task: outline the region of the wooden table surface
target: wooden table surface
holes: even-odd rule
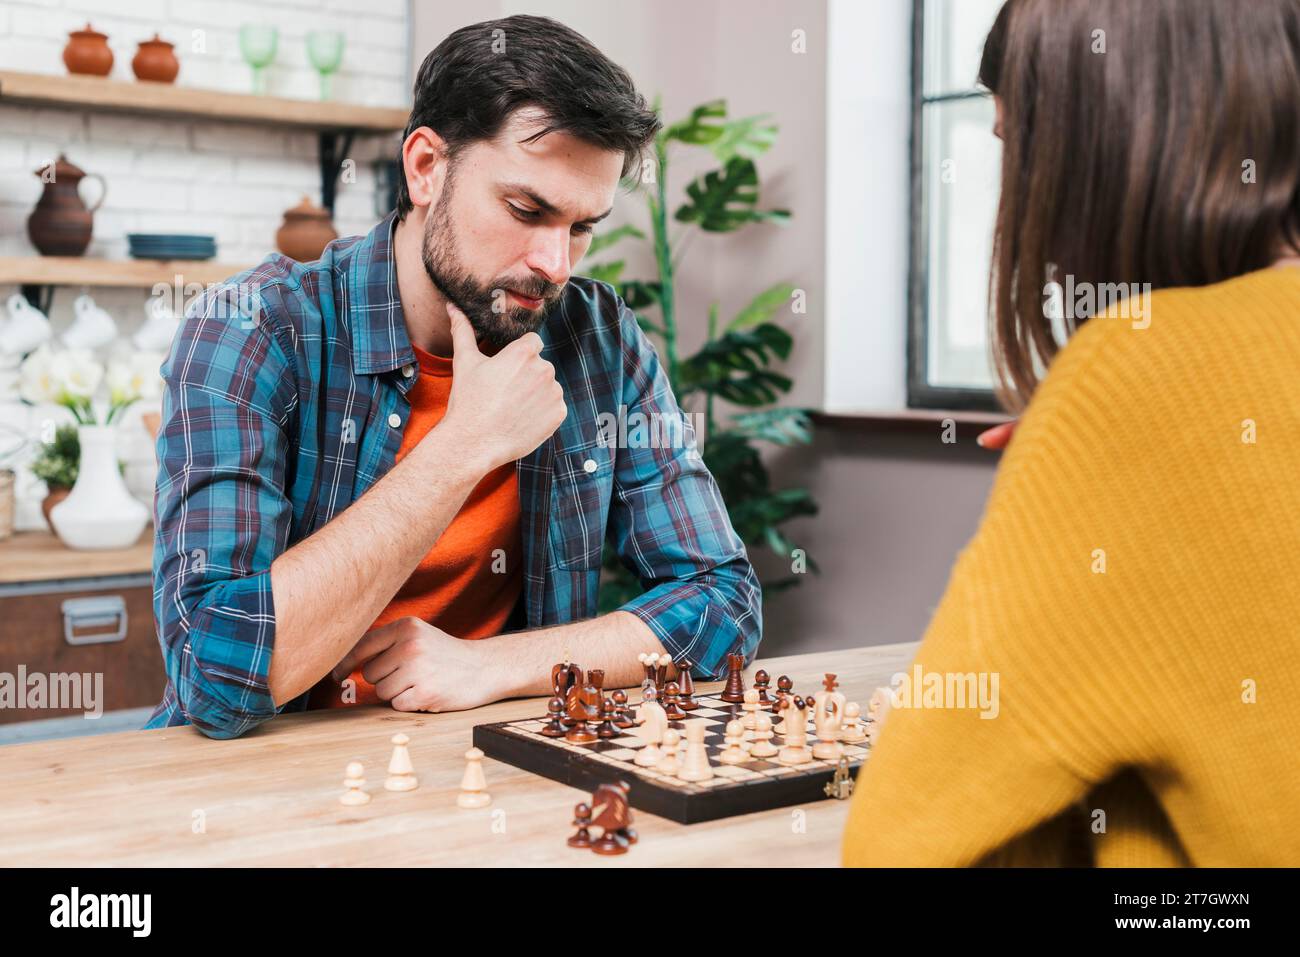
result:
[[[545,698],[501,702],[465,713],[405,714],[384,706],[279,716],[238,740],[210,740],[188,726],[0,747],[0,864],[33,866],[413,866],[419,865],[564,866],[836,866],[849,802],[831,800],[687,826],[634,810],[634,825],[642,839],[625,855],[608,858],[566,847],[573,805],[590,795],[488,758],[483,762],[492,804],[470,811],[455,805],[473,725],[544,714]],[[917,643],[897,644],[761,660],[747,671],[746,684],[759,667],[794,678],[796,693],[819,689],[823,672],[835,672],[848,699],[865,705],[872,691],[909,665]],[[407,732],[420,788],[403,794],[383,790],[392,733]],[[345,766],[352,760],[363,761],[372,802],[356,809],[339,805]],[[700,694],[722,688],[718,682],[697,684]]]

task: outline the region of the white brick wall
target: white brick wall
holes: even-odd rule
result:
[[[216,235],[219,260],[237,264],[256,262],[272,250],[283,212],[306,195],[320,202],[316,134],[241,124],[161,120],[130,115],[7,106],[0,99],[0,256],[37,255],[27,238],[26,221],[43,188],[35,172],[61,152],[84,170],[102,175],[107,182],[106,200],[97,213],[88,257],[126,258],[128,232],[190,232]],[[134,83],[131,65],[139,41],[157,33],[174,44],[182,66],[176,85],[249,93],[252,73],[238,51],[238,29],[245,22],[275,25],[280,33],[276,60],[267,71],[267,93],[306,100],[316,99],[320,82],[306,55],[305,34],[312,29],[338,29],[346,35],[343,63],[332,79],[334,100],[400,107],[409,103],[408,0],[260,0],[256,3],[203,0],[0,0],[0,69],[64,75],[62,55],[69,31],[89,23],[107,35],[115,56],[112,78]],[[398,137],[356,137],[348,158],[355,162],[355,182],[339,183],[335,220],[340,235],[364,233],[377,221],[373,161],[396,155]],[[124,337],[140,323],[148,290],[89,289],[98,303],[114,315]],[[43,527],[37,506],[44,487],[19,471],[19,527]],[[63,287],[55,292],[50,318],[59,332],[72,320],[72,302],[83,290]],[[36,424],[51,413],[0,404],[0,421]],[[142,435],[122,436],[128,458],[151,455]],[[98,196],[98,183],[85,182],[81,194],[90,203]],[[0,308],[16,287],[0,285]]]

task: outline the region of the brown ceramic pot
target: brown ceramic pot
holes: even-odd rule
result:
[[[41,503],[41,509],[48,526],[53,530],[53,526],[50,517],[51,510],[68,496],[72,492],[70,488],[62,486],[49,486],[49,492],[44,498]]]
[[[163,40],[156,33],[153,38],[139,43],[139,48],[132,62],[132,68],[135,75],[139,80],[166,83],[172,83],[177,77],[180,67],[180,63],[174,52],[173,44]]]
[[[97,174],[87,174],[60,155],[52,170],[48,166],[37,170],[35,174],[45,182],[44,192],[27,221],[28,234],[33,244],[42,255],[59,256],[78,256],[84,253],[91,239],[93,230],[93,213],[102,204],[106,190],[104,179]],[[79,181],[88,176],[98,180],[101,186],[101,194],[94,206],[88,208],[82,200],[78,190]]]
[[[113,66],[114,56],[107,42],[107,36],[92,29],[88,22],[83,30],[69,32],[70,39],[63,53],[63,59],[70,73],[102,76],[108,76]]]
[[[328,211],[312,203],[305,195],[300,204],[284,212],[284,222],[276,235],[277,248],[285,255],[300,262],[309,262],[319,259],[326,246],[338,236],[331,222]]]

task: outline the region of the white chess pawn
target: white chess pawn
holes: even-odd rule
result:
[[[744,729],[752,732],[757,726],[757,713],[760,709],[759,694],[756,689],[751,688],[744,692],[744,701],[742,708],[745,713],[742,722]]]
[[[657,771],[670,776],[677,776],[682,766],[677,754],[681,736],[676,730],[670,729],[664,732],[663,743],[663,757],[656,766]]]
[[[663,752],[658,743],[651,741],[638,750],[633,760],[634,765],[648,768],[657,766],[663,758]]]
[[[869,745],[875,745],[883,723],[891,707],[893,699],[893,692],[891,688],[882,687],[876,689],[869,700],[868,711],[868,723],[866,732]]]
[[[744,728],[742,721],[738,719],[734,719],[726,725],[725,739],[726,749],[718,756],[718,761],[723,764],[733,765],[745,762],[749,757],[743,749]]]
[[[385,782],[385,789],[392,791],[409,791],[417,788],[418,784],[408,748],[409,737],[401,732],[392,736],[391,742],[394,746],[388,769],[388,776]]]
[[[807,763],[812,760],[812,753],[806,745],[807,733],[806,708],[795,706],[795,699],[789,696],[786,700],[784,710],[787,714],[784,722],[787,728],[785,736],[785,745],[778,754],[776,760],[782,764],[795,765]]]
[[[369,803],[372,797],[363,789],[366,782],[363,776],[364,769],[362,763],[353,761],[346,766],[346,776],[343,784],[347,790],[339,797],[339,803],[345,806],[360,806]]]
[[[691,721],[686,723],[685,731],[687,743],[683,766],[676,776],[680,781],[697,782],[711,779],[716,775],[709,761],[707,747],[704,742],[706,726],[702,721]]]
[[[757,727],[754,734],[755,739],[750,750],[751,757],[758,758],[769,758],[778,754],[778,749],[770,742],[774,735],[772,722],[769,716],[765,714],[759,714],[757,718]]]
[[[461,793],[457,799],[458,806],[464,808],[481,808],[491,803],[491,797],[486,791],[486,781],[482,766],[484,752],[475,746],[465,752],[466,767],[461,784]]]
[[[845,707],[845,718],[843,727],[840,734],[840,741],[847,744],[857,744],[865,741],[867,736],[861,725],[860,706],[857,702],[848,702]]]

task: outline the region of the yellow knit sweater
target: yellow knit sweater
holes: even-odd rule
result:
[[[874,751],[859,775],[843,846],[845,864],[913,866],[1092,863],[1104,866],[1297,866],[1300,858],[1300,268],[1273,268],[1208,287],[1157,291],[1149,300],[1149,328],[1112,316],[1089,321],[1058,355],[1007,449],[977,535],[958,556],[947,590],[914,661],[926,690],[936,674],[956,691],[954,674],[997,675],[997,709],[900,707],[889,713]]]

